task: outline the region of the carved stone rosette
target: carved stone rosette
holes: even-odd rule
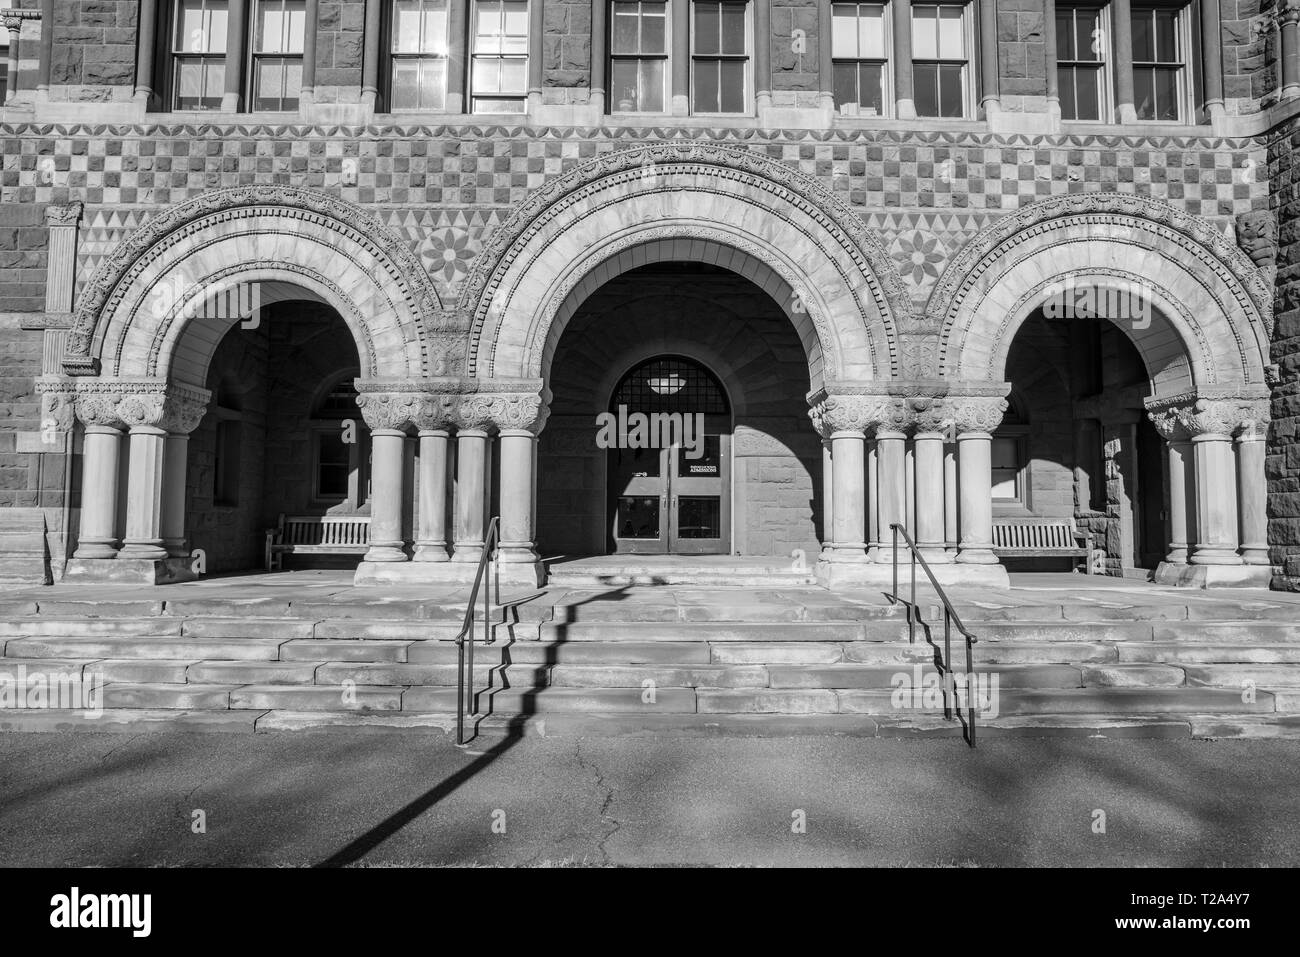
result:
[[[946,403],[955,432],[959,435],[971,433],[991,433],[998,427],[1009,405],[1005,398],[992,396],[959,396],[947,398]]]

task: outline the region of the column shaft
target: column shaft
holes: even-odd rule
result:
[[[865,533],[864,456],[865,436],[860,432],[835,432],[832,436],[833,492],[833,561],[863,561],[865,556]]]
[[[404,496],[403,486],[405,433],[395,429],[376,429],[371,431],[371,515],[369,548],[364,557],[368,562],[398,562],[406,560],[402,530],[402,519]]]
[[[302,73],[300,87],[300,102],[308,97],[314,92],[317,48],[317,23],[319,15],[319,0],[306,0]]]
[[[4,21],[8,29],[9,37],[6,92],[5,97],[5,104],[14,101],[18,90],[19,48],[22,19],[10,18]]]
[[[833,534],[833,463],[830,439],[823,439],[821,444],[823,449],[822,456],[822,536],[823,544],[822,553],[823,557],[829,558],[832,550]]]
[[[1132,41],[1132,26],[1130,0],[1114,0],[1112,7],[1112,28],[1115,39],[1114,55],[1117,110],[1117,121],[1121,123],[1136,123],[1136,113],[1134,103],[1134,93]]]
[[[673,115],[683,116],[690,114],[690,55],[689,34],[690,0],[670,0],[672,21],[671,34],[671,86],[672,100],[671,111]]]
[[[1169,492],[1170,514],[1170,542],[1165,561],[1177,564],[1186,564],[1188,560],[1190,536],[1195,524],[1194,506],[1195,498],[1192,480],[1194,473],[1192,466],[1192,446],[1190,441],[1172,441],[1167,443],[1167,457],[1170,487]]]
[[[1284,100],[1290,100],[1300,96],[1300,29],[1300,16],[1295,13],[1284,13],[1281,20],[1281,42],[1282,76],[1283,86],[1279,97]]]
[[[129,435],[129,458],[125,537],[122,549],[118,553],[118,559],[137,559],[156,560],[166,558],[168,553],[164,547],[161,526],[163,491],[164,459],[166,432],[154,426],[136,426],[131,428]]]
[[[80,529],[75,557],[81,559],[112,559],[117,555],[117,510],[120,449],[123,435],[120,429],[99,425],[89,425],[85,429],[82,483]]]
[[[1059,120],[1059,81],[1056,44],[1055,0],[1044,0],[1044,34],[1046,89],[1046,97],[1049,111]]]
[[[246,43],[246,0],[229,0],[227,44],[225,74],[225,87],[221,111],[228,112],[239,112],[243,99],[244,64]]]
[[[824,109],[832,112],[835,108],[833,66],[832,50],[833,10],[832,0],[818,0],[818,16],[819,32],[816,38],[819,81],[819,105]]]
[[[452,113],[470,112],[470,107],[466,96],[467,56],[468,0],[450,0],[448,28],[448,79],[447,112]]]
[[[981,63],[981,80],[980,103],[987,116],[1000,110],[998,39],[997,9],[996,0],[979,0],[980,32],[979,54]]]
[[[538,558],[534,541],[533,500],[533,484],[536,437],[532,432],[524,430],[503,430],[500,434],[500,560],[504,563],[536,562]]]
[[[138,16],[139,22],[137,42],[137,57],[134,93],[136,100],[147,106],[153,91],[155,46],[157,39],[158,20],[157,16],[158,0],[140,0]]]
[[[893,24],[894,56],[894,84],[896,117],[900,119],[916,119],[916,113],[914,101],[911,17],[910,0],[894,0],[890,5]]]
[[[867,492],[868,540],[868,560],[876,560],[879,555],[881,540],[879,521],[879,469],[877,445],[873,439],[867,442]]]
[[[916,542],[928,561],[941,563],[950,560],[945,548],[945,526],[946,504],[944,446],[942,433],[919,433],[914,437],[915,507]]]
[[[448,562],[446,525],[450,436],[447,430],[434,429],[419,431],[419,506],[417,539],[414,560],[422,562]]]
[[[890,564],[894,561],[893,543],[894,539],[893,523],[906,524],[906,436],[902,433],[877,431],[876,439],[878,470],[878,497],[877,516],[881,546],[877,557],[879,561]],[[898,557],[899,562],[907,560],[908,555],[903,544]]]
[[[380,39],[382,32],[383,0],[365,0],[364,15],[364,32],[362,52],[362,101],[373,110],[379,87],[381,50]]]
[[[1219,565],[1241,564],[1242,560],[1238,553],[1238,523],[1232,443],[1230,436],[1213,433],[1195,435],[1192,440],[1195,471],[1196,541],[1190,560],[1192,564]]]
[[[47,94],[50,86],[55,22],[55,0],[41,0],[40,39],[37,85],[36,89],[38,94]]]
[[[1219,0],[1199,0],[1201,16],[1201,37],[1204,97],[1206,113],[1213,117],[1222,116],[1224,111],[1224,100],[1222,67],[1220,5]]]
[[[943,450],[944,486],[944,538],[946,548],[950,556],[956,553],[959,542],[959,522],[958,491],[959,487],[956,444],[946,443]]]
[[[452,560],[458,562],[478,562],[485,539],[487,503],[487,458],[489,433],[478,429],[464,429],[457,432],[457,477],[455,493],[455,540]]]
[[[601,117],[606,111],[606,65],[607,51],[606,45],[608,0],[591,0],[591,23],[592,27],[591,48],[590,103],[596,115]]]
[[[985,564],[996,564],[998,560],[992,551],[991,448],[991,434],[982,432],[966,432],[958,436],[958,470],[961,543],[957,561],[962,563]]]
[[[543,72],[543,37],[545,32],[544,9],[545,0],[531,0],[529,11],[530,16],[528,62],[528,99],[530,108],[534,109],[542,104]]]
[[[771,0],[754,0],[755,45],[754,70],[755,109],[763,109],[771,106],[771,4]]]
[[[188,557],[189,553],[186,546],[185,517],[187,492],[188,434],[168,434],[165,440],[161,524],[161,536],[168,555],[174,557]]]
[[[1250,436],[1239,436],[1236,442],[1236,456],[1238,472],[1238,494],[1240,525],[1241,559],[1248,565],[1269,565],[1267,534],[1267,485],[1265,473],[1265,442],[1263,436],[1257,433]]]

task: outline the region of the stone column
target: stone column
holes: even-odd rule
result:
[[[147,109],[153,93],[155,44],[158,25],[158,0],[140,0],[138,17],[139,25],[137,40],[137,57],[133,98],[136,104],[143,109]]]
[[[1043,33],[1045,56],[1046,102],[1048,111],[1054,122],[1058,122],[1060,118],[1058,66],[1056,51],[1056,43],[1055,0],[1044,0],[1043,19]]]
[[[117,554],[117,515],[119,464],[123,434],[116,416],[105,416],[102,409],[86,406],[79,397],[76,406],[77,417],[85,424],[80,529],[75,559],[114,559]]]
[[[471,110],[466,96],[467,54],[467,25],[469,0],[450,0],[448,28],[448,81],[447,112],[452,113],[467,113]]]
[[[832,47],[831,39],[833,27],[833,7],[832,0],[818,0],[817,4],[819,29],[817,39],[819,85],[818,101],[820,107],[829,115],[835,112]]]
[[[188,470],[188,437],[206,414],[209,395],[188,392],[169,396],[161,425],[166,434],[163,456],[162,499],[160,526],[163,546],[170,558],[189,558],[185,522]]]
[[[823,548],[823,560],[835,563],[860,563],[866,560],[866,546],[865,446],[865,430],[869,410],[865,397],[830,395],[810,410],[810,416],[819,432],[830,440],[832,469],[831,538],[829,549]]]
[[[950,400],[957,435],[960,524],[960,549],[956,562],[972,564],[995,564],[999,561],[992,551],[991,447],[992,432],[1000,422],[1008,404],[1004,398],[990,397],[959,397]]]
[[[1196,539],[1189,559],[1192,565],[1242,565],[1242,558],[1238,553],[1238,518],[1232,436],[1238,423],[1239,409],[1231,402],[1197,399],[1194,405],[1180,409],[1180,424],[1191,436],[1195,482]]]
[[[1114,0],[1112,7],[1112,28],[1115,38],[1114,53],[1117,117],[1119,123],[1129,124],[1137,121],[1134,99],[1131,8],[1129,0]]]
[[[380,41],[383,23],[383,0],[365,0],[364,9],[364,31],[362,51],[362,82],[361,103],[364,111],[374,113],[379,86],[381,51]]]
[[[1195,526],[1195,493],[1192,480],[1194,473],[1192,462],[1193,454],[1190,436],[1181,425],[1176,414],[1168,411],[1150,413],[1149,417],[1166,443],[1169,483],[1169,528],[1170,540],[1165,561],[1172,564],[1184,565],[1188,564],[1189,548]]]
[[[959,486],[956,443],[948,442],[943,446],[944,490],[944,530],[945,548],[950,560],[956,555],[959,542],[959,519],[958,492]]]
[[[246,0],[229,0],[225,82],[225,89],[222,102],[222,111],[230,113],[239,112],[243,98],[244,67],[246,42]]]
[[[772,107],[771,85],[771,0],[753,0],[754,4],[755,43],[754,64],[755,112]]]
[[[1267,536],[1267,482],[1265,472],[1266,439],[1268,426],[1268,403],[1264,402],[1243,407],[1243,423],[1236,437],[1237,483],[1240,527],[1241,557],[1244,565],[1270,565]]]
[[[1300,44],[1297,39],[1300,35],[1300,5],[1292,0],[1288,0],[1283,7],[1280,16],[1282,89],[1280,95],[1281,100],[1290,100],[1300,97]]]
[[[875,433],[878,465],[878,496],[877,517],[881,546],[876,560],[891,565],[895,559],[893,546],[895,540],[892,526],[896,523],[906,526],[906,434],[901,430],[878,426]],[[900,538],[898,561],[909,560],[906,545]]]
[[[7,81],[5,99],[6,104],[14,102],[18,90],[19,50],[21,28],[24,17],[20,16],[24,11],[4,10],[3,24],[8,33],[8,48]]]
[[[943,405],[928,404],[916,414],[916,431],[914,435],[914,464],[915,536],[918,547],[929,563],[945,563],[952,560],[945,547],[946,535],[946,507],[944,441],[943,429],[946,412]]]
[[[543,74],[543,39],[545,32],[544,10],[545,0],[530,0],[529,13],[530,19],[528,45],[528,80],[527,107],[530,114],[535,115],[542,102]]]
[[[671,114],[677,116],[685,116],[690,114],[690,45],[689,40],[690,0],[669,0],[672,20],[671,31]]]
[[[1210,120],[1220,119],[1225,115],[1222,66],[1220,4],[1218,0],[1199,0],[1201,19],[1201,44],[1205,109]]]
[[[299,98],[300,108],[313,105],[314,95],[317,49],[317,25],[319,17],[319,0],[306,0],[304,17],[303,60]]]
[[[549,411],[540,395],[506,395],[498,408],[493,421],[499,433],[500,475],[500,543],[499,560],[505,564],[537,563],[539,558],[535,545],[534,487],[537,437],[544,425]]]
[[[469,401],[472,397],[466,396],[457,405],[454,418],[457,429],[457,472],[455,494],[455,517],[453,562],[478,563],[485,541],[488,505],[490,492],[488,480],[491,410],[485,405]]]
[[[590,107],[596,117],[602,117],[606,112],[607,50],[606,44],[608,0],[591,0],[591,26]]]
[[[41,24],[40,45],[36,93],[38,100],[47,100],[51,82],[51,74],[55,20],[55,0],[41,0],[40,16]]]
[[[168,550],[164,548],[161,524],[163,491],[164,453],[167,432],[155,424],[132,424],[129,431],[129,455],[125,537],[117,558],[124,559],[160,560],[168,557]]]
[[[914,101],[911,18],[910,0],[893,0],[890,6],[893,25],[895,114],[896,118],[908,120],[917,118]]]
[[[362,560],[368,562],[402,562],[407,560],[403,530],[403,522],[406,427],[418,410],[417,397],[409,393],[362,392],[358,397],[358,405],[371,435],[371,519],[369,531],[369,548]]]
[[[875,441],[869,439],[867,445],[867,549],[869,561],[876,561],[879,557],[881,540],[878,511],[879,499],[879,474],[878,451]]]
[[[1000,110],[998,47],[998,29],[996,0],[979,0],[980,35],[979,54],[981,65],[981,79],[980,106],[984,109],[986,118],[996,115]]]
[[[414,558],[415,562],[445,562],[449,560],[447,526],[450,453],[450,429],[454,403],[451,397],[430,396],[423,400],[413,420],[418,432],[419,451],[418,516]]]

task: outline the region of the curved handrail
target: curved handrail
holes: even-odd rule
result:
[[[476,572],[467,603],[466,611],[461,628],[455,639],[458,651],[457,696],[457,745],[465,745],[464,728],[466,681],[466,661],[468,656],[469,681],[473,681],[473,638],[471,634],[474,605],[489,561],[494,555],[499,529],[499,517],[493,516],[489,522]],[[490,589],[484,591],[484,644],[490,643]]]

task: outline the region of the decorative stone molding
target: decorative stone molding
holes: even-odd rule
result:
[[[1278,234],[1276,221],[1272,212],[1268,210],[1254,210],[1237,215],[1236,220],[1236,237],[1239,246],[1260,269],[1270,270],[1274,268],[1278,250]]]
[[[944,399],[918,396],[907,400],[914,432],[918,434],[932,434],[939,433],[947,435],[954,421],[952,411]]]
[[[134,281],[151,263],[167,255],[170,249],[193,234],[219,223],[227,229],[231,221],[252,216],[282,217],[288,230],[296,230],[298,222],[309,222],[344,236],[374,256],[378,266],[373,272],[374,282],[392,287],[394,296],[407,303],[417,318],[417,327],[410,332],[423,340],[425,327],[442,309],[431,281],[408,246],[368,213],[334,196],[313,190],[284,186],[248,185],[211,190],[159,213],[130,235],[104,260],[82,290],[69,340],[65,371],[72,375],[94,375],[97,361],[91,354],[97,326],[104,316],[112,316],[133,288]]]
[[[212,394],[207,390],[149,380],[126,380],[82,379],[74,381],[72,392],[76,416],[83,424],[127,429],[139,426],[153,426],[175,433],[187,433],[195,428],[203,416]]]
[[[67,432],[72,429],[75,419],[75,391],[74,384],[63,378],[36,379],[36,390],[40,397],[40,420],[42,433],[51,430],[58,432]]]
[[[998,427],[1009,405],[1005,398],[988,396],[962,396],[948,398],[947,404],[955,432],[959,435],[970,433],[992,433]]]
[[[1148,412],[1148,416],[1158,433],[1168,443],[1185,442],[1190,439],[1190,435],[1182,425],[1178,410],[1170,408],[1161,410]]]
[[[57,227],[77,226],[83,214],[83,202],[75,201],[64,205],[58,205],[52,204],[45,207],[44,212],[45,221],[48,226]]]
[[[515,393],[501,394],[485,394],[481,393],[463,397],[458,405],[457,420],[459,427],[483,429],[489,426],[499,431],[527,431],[536,434],[541,432],[549,415],[549,407],[538,394]]]
[[[422,395],[412,392],[370,392],[358,394],[357,403],[367,427],[372,430],[403,430],[421,413]]]
[[[209,400],[192,395],[177,394],[167,397],[163,416],[159,424],[170,435],[188,435],[197,427],[208,410]]]
[[[454,424],[455,411],[458,400],[457,396],[446,394],[426,394],[420,396],[411,420],[412,424],[420,431],[443,430],[450,429]]]
[[[1232,293],[1239,313],[1252,320],[1257,318],[1271,335],[1273,293],[1266,275],[1213,224],[1162,201],[1130,194],[1097,192],[1073,194],[1034,203],[997,220],[968,243],[948,265],[929,298],[927,310],[941,327],[940,368],[953,369],[958,357],[950,354],[956,321],[964,314],[964,301],[983,287],[984,274],[997,262],[1015,254],[1016,248],[1028,242],[1043,243],[1052,231],[1083,223],[1096,231],[1101,240],[1117,229],[1152,233],[1160,246],[1177,248],[1196,260],[1207,273],[1215,275]]]
[[[897,397],[863,394],[831,393],[812,406],[809,413],[818,432],[824,437],[829,437],[838,432],[852,432],[903,431],[909,426],[910,416],[904,400]]]
[[[864,275],[867,289],[888,329],[891,371],[898,361],[891,329],[896,317],[910,315],[913,306],[895,266],[877,235],[848,207],[819,182],[758,151],[698,143],[676,143],[645,146],[605,153],[544,184],[523,200],[491,235],[477,258],[461,291],[458,310],[473,317],[468,368],[477,374],[481,358],[493,345],[482,341],[490,315],[498,318],[510,310],[509,291],[502,288],[503,277],[535,236],[555,231],[555,225],[573,217],[574,207],[586,213],[600,194],[612,192],[625,197],[629,191],[668,189],[665,178],[682,175],[690,178],[702,192],[720,192],[708,183],[741,183],[768,197],[778,197],[817,221],[841,251],[851,257],[857,268],[848,289],[858,288]],[[650,183],[646,183],[645,169],[654,170]]]
[[[1221,395],[1183,395],[1157,401],[1148,401],[1148,415],[1159,433],[1168,440],[1182,440],[1200,435],[1245,436],[1265,437],[1270,420],[1269,401],[1257,395],[1228,393]]]

